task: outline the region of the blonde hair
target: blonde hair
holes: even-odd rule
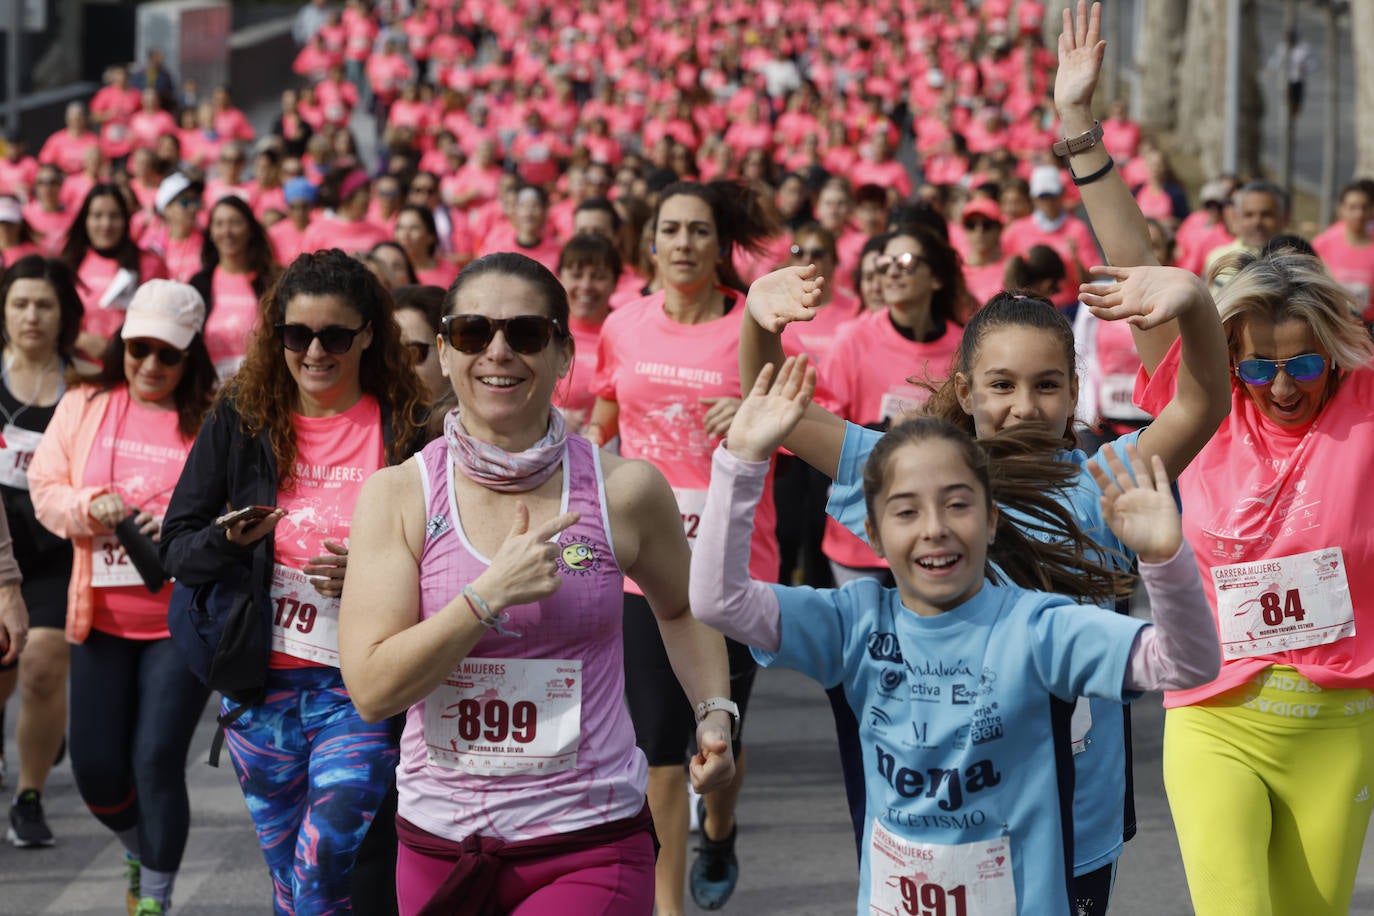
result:
[[[1366,367],[1374,356],[1374,341],[1357,316],[1357,306],[1351,293],[1335,280],[1320,259],[1290,249],[1281,249],[1261,257],[1242,252],[1235,252],[1219,260],[1212,272],[1213,276],[1233,269],[1234,275],[1215,296],[1231,354],[1235,358],[1242,328],[1251,318],[1262,318],[1276,324],[1295,320],[1307,324],[1331,360],[1335,369],[1348,371]]]

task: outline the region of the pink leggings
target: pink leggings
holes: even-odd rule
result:
[[[500,910],[513,916],[561,916],[572,913],[588,916],[647,916],[653,912],[655,860],[652,835],[647,831],[591,849],[510,863],[503,868],[497,880],[496,891]],[[429,901],[453,868],[455,858],[419,854],[403,842],[399,844],[397,863],[397,891],[400,916],[413,916]]]

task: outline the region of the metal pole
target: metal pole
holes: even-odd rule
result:
[[[1235,174],[1238,170],[1239,99],[1240,83],[1240,33],[1241,0],[1226,0],[1226,55],[1225,64],[1226,72],[1224,102],[1222,161],[1222,172]]]
[[[1326,121],[1323,136],[1321,183],[1319,195],[1319,225],[1324,227],[1332,223],[1337,179],[1336,175],[1339,138],[1339,45],[1338,21],[1340,13],[1337,2],[1328,2],[1326,6],[1326,60],[1324,112]]]
[[[8,39],[7,58],[5,121],[7,131],[13,134],[18,133],[20,122],[20,58],[22,18],[21,3],[17,0],[12,0],[5,5],[9,13],[8,20],[5,24]]]

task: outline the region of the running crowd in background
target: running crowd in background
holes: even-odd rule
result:
[[[1290,201],[1269,182],[1217,175],[1190,202],[1163,150],[1112,101],[1092,115],[1102,56],[1100,10],[1081,1],[1057,24],[1037,0],[459,4],[451,0],[310,0],[294,21],[299,77],[261,137],[224,87],[177,86],[161,58],[108,71],[106,85],[32,155],[12,137],[0,162],[0,300],[4,308],[0,475],[9,540],[0,532],[0,705],[17,691],[17,746],[0,756],[14,846],[53,846],[42,797],[51,768],[68,752],[81,798],[125,848],[129,914],[168,913],[193,811],[184,778],[190,740],[211,692],[187,667],[175,616],[237,592],[265,632],[261,684],[222,700],[220,727],[269,865],[275,913],[682,913],[686,894],[708,911],[725,906],[740,879],[736,811],[748,766],[743,724],[757,667],[787,664],[821,681],[832,704],[859,864],[858,912],[1106,913],[1123,844],[1135,833],[1127,704],[1143,690],[1166,690],[1165,778],[1197,912],[1346,912],[1369,818],[1374,735],[1374,622],[1374,531],[1337,487],[1373,467],[1374,178],[1342,189],[1338,222],[1309,241],[1286,233]],[[1126,615],[1133,582],[1149,593],[1154,626]]]

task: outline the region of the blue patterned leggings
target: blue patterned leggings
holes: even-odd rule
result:
[[[393,777],[399,753],[386,723],[368,724],[359,717],[336,668],[272,670],[265,702],[248,710],[227,729],[226,742],[271,874],[274,890],[274,912],[280,916],[351,913],[350,877],[359,847]]]

